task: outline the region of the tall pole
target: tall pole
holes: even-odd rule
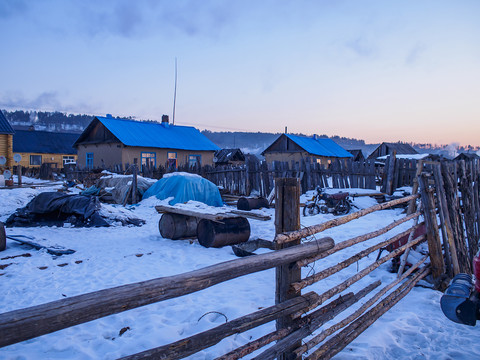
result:
[[[177,59],[175,56],[175,76],[174,91],[174,95],[173,110],[172,123],[174,126],[175,122],[175,118],[176,102],[177,81]]]

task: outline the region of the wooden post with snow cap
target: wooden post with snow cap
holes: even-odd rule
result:
[[[295,178],[276,178],[275,182],[275,228],[276,234],[300,229],[300,188],[299,179]],[[276,287],[275,302],[278,304],[301,295],[301,290],[294,292],[289,292],[290,285],[301,280],[301,268],[296,267],[294,263],[276,267]],[[278,319],[276,323],[277,330],[295,326],[292,316],[285,316]],[[277,244],[276,248],[277,250],[301,244],[301,238],[291,242],[282,244]],[[283,360],[289,358],[289,352],[286,352],[277,358]],[[301,341],[293,345],[291,351],[301,345]]]

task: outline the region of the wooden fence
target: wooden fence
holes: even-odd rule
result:
[[[252,190],[256,190],[261,196],[268,196],[274,187],[274,179],[279,177],[286,178],[299,178],[302,192],[313,189],[317,186],[340,188],[357,188],[376,189],[376,180],[375,163],[372,159],[364,162],[355,162],[351,160],[341,161],[335,161],[327,167],[316,162],[312,162],[310,158],[306,158],[303,162],[280,162],[276,161],[269,164],[265,162],[247,162],[244,166],[236,167],[224,166],[203,168],[202,175],[217,185],[236,195],[249,195]]]
[[[275,320],[277,329],[219,357],[219,359],[237,359],[261,349],[265,350],[254,359],[274,359],[301,358],[308,352],[308,359],[328,359],[336,354],[411,290],[415,284],[432,271],[436,280],[444,273],[439,269],[437,252],[441,247],[437,236],[423,235],[413,238],[414,231],[422,226],[418,221],[421,214],[415,205],[418,194],[376,205],[321,224],[299,229],[299,208],[300,180],[296,178],[275,180],[275,194],[276,198],[275,217],[276,235],[274,240],[277,250],[268,253],[229,261],[182,274],[149,280],[63,299],[30,308],[0,314],[0,346],[5,346],[127,310],[192,293],[235,278],[276,267],[276,302],[269,307],[241,317],[206,331],[178,341],[123,358],[128,359],[180,359],[212,346],[228,336],[246,331]],[[333,227],[341,225],[373,212],[410,203],[414,209],[405,216],[382,228],[335,244],[331,238],[312,239],[311,236]],[[373,293],[381,285],[380,281],[364,284],[359,283],[360,290],[356,292],[345,292],[354,284],[386,262],[425,240],[434,251],[436,262],[431,258],[432,268],[423,266],[428,254],[405,272],[400,271],[398,279]],[[397,242],[404,237],[409,237],[409,241],[364,268],[321,294],[311,291],[302,295],[302,289],[325,279],[362,259],[368,262],[368,255]],[[347,256],[342,262],[302,279],[300,268],[343,250]],[[409,221],[414,221],[413,226],[386,240],[378,241],[356,254],[352,254],[352,246],[377,237]],[[432,219],[436,224],[436,216],[431,211],[424,214],[429,232],[433,228]],[[344,311],[349,313],[329,328],[322,328],[325,323],[335,318]],[[354,312],[351,306],[367,296],[371,296]]]

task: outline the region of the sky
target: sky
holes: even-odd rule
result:
[[[289,133],[322,134],[359,138],[371,143],[390,141],[442,144],[480,145],[480,0],[437,1],[295,0],[236,1],[184,0],[169,1],[139,0],[135,1],[1,0],[0,5],[0,108],[8,110],[18,109],[129,117],[158,120],[166,113],[172,121],[175,86],[175,61],[177,65],[175,124],[219,131],[283,132],[286,126]]]

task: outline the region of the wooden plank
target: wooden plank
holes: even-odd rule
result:
[[[177,275],[159,278],[120,286],[71,297],[24,309],[16,310],[0,314],[0,347],[9,345],[100,318],[157,302],[189,294],[238,277],[279,266],[295,262],[301,259],[332,248],[335,244],[331,238],[325,238],[310,242],[293,247],[264,254],[237,259],[206,267],[201,269]]]

